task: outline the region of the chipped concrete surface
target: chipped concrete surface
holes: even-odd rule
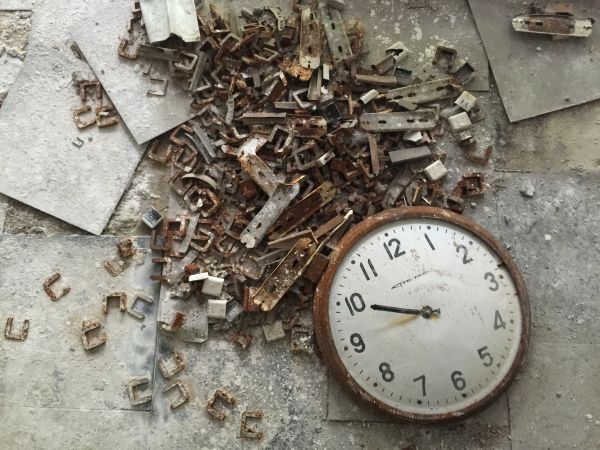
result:
[[[23,65],[23,61],[27,52],[28,45],[31,26],[31,11],[0,11],[0,107],[7,94],[9,88],[14,82]]]
[[[458,424],[424,427],[365,421],[343,392],[328,392],[328,374],[315,357],[291,355],[284,341],[265,344],[260,328],[254,329],[255,339],[246,353],[231,346],[228,330],[212,333],[209,341],[201,345],[174,343],[160,336],[157,349],[160,356],[179,346],[191,363],[181,376],[191,383],[192,400],[175,412],[169,411],[167,401],[157,389],[151,412],[122,410],[54,410],[36,407],[0,408],[0,448],[11,448],[27,444],[34,448],[172,448],[176,443],[181,448],[356,448],[529,449],[600,448],[600,415],[597,377],[600,355],[598,335],[597,263],[600,244],[597,231],[600,179],[600,158],[596,152],[600,138],[599,101],[514,124],[508,122],[492,76],[490,93],[476,93],[487,117],[473,127],[479,141],[495,145],[493,158],[484,171],[489,189],[484,198],[475,200],[466,213],[508,244],[527,282],[533,312],[532,341],[524,368],[506,396],[483,413]],[[147,234],[139,222],[139,214],[150,204],[161,211],[166,207],[168,170],[144,157],[105,232],[117,235]],[[12,200],[0,199],[0,224],[5,203],[7,233],[75,234],[81,231]],[[208,418],[203,407],[215,387],[231,387],[239,401],[223,426]],[[239,417],[244,408],[256,405],[265,408],[265,419],[256,425],[266,430],[265,441],[259,444],[239,439]],[[449,141],[441,147],[448,153],[450,176],[446,186],[450,186],[464,170],[482,170],[464,159],[460,147]],[[405,2],[378,1],[351,4],[356,16],[374,17]],[[333,400],[338,402],[339,417],[350,408],[355,416],[339,422],[326,419]],[[532,179],[536,191],[530,199],[518,193],[525,179]],[[391,19],[385,22],[385,33],[394,36],[404,23]],[[424,31],[413,26],[409,28],[412,38],[422,43]],[[454,20],[450,1],[443,4],[448,22]],[[40,11],[43,26],[50,28],[50,12]],[[15,244],[12,255],[26,255],[25,250]],[[155,369],[156,389],[165,381]],[[58,13],[65,14],[67,7],[61,5]],[[236,2],[245,7],[256,2]]]

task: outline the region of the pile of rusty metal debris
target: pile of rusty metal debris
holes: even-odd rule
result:
[[[252,338],[242,330],[252,324],[262,324],[267,341],[283,338],[290,332],[292,351],[312,351],[310,309],[314,288],[327,265],[327,257],[344,231],[364,218],[394,206],[433,205],[462,213],[464,197],[483,194],[484,182],[480,173],[467,173],[448,194],[443,189],[446,155],[435,147],[437,140],[448,130],[472,162],[485,165],[491,154],[491,147],[481,149],[471,132],[471,125],[483,117],[476,98],[465,89],[476,72],[468,62],[459,59],[455,49],[439,46],[426,76],[401,67],[409,52],[400,41],[388,48],[377,63],[364,68],[360,59],[368,50],[363,47],[364,30],[359,21],[342,19],[343,1],[303,4],[293,1],[293,13],[286,19],[277,8],[242,9],[225,17],[211,4],[209,17],[197,16],[201,37],[200,43],[187,43],[172,37],[157,46],[147,43],[142,12],[136,4],[128,29],[129,37],[121,40],[117,50],[123,58],[139,59],[143,75],[152,77],[152,65],[167,64],[171,79],[155,79],[161,86],[147,95],[164,95],[167,89],[183,89],[189,93],[196,118],[149,144],[148,156],[171,166],[170,186],[175,194],[168,219],[163,220],[155,210],[149,211],[143,221],[153,229],[151,248],[163,252],[161,273],[153,277],[163,283],[159,318],[162,330],[188,341],[201,342],[207,338],[209,322],[219,329],[235,328],[234,341],[246,349]]]

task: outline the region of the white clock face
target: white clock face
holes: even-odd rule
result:
[[[492,392],[507,374],[518,353],[523,319],[515,283],[502,261],[480,237],[461,227],[436,219],[419,218],[400,220],[380,226],[359,240],[341,261],[332,282],[329,298],[329,319],[333,340],[340,359],[351,377],[370,395],[389,406],[410,414],[435,415],[460,411],[481,400]]]

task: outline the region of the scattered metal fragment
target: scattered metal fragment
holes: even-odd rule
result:
[[[247,422],[250,418],[258,420],[262,420],[264,416],[263,412],[259,410],[254,411],[243,411],[242,416],[240,427],[240,436],[244,438],[260,440],[263,436],[265,432],[254,429],[250,427]]]
[[[593,18],[575,18],[573,14],[565,11],[558,13],[534,14],[518,15],[511,20],[514,31],[538,34],[544,34],[556,36],[581,37],[589,37],[592,32],[593,25],[595,21]]]
[[[165,96],[167,92],[169,81],[168,79],[167,79],[150,78],[150,81],[155,82],[160,82],[161,84],[161,88],[159,89],[150,89],[147,91],[147,95],[156,96]]]
[[[220,297],[224,283],[224,279],[208,275],[202,282],[202,287],[201,291],[203,294],[215,297]]]
[[[227,299],[208,299],[207,302],[208,307],[207,308],[207,314],[209,319],[225,319],[227,311]]]
[[[379,95],[379,92],[375,89],[371,89],[371,90],[362,95],[360,98],[361,103],[365,104],[365,105],[375,98]]]
[[[285,338],[285,331],[282,323],[279,319],[270,324],[266,323],[262,325],[262,327],[266,342],[271,342]]]
[[[43,284],[43,288],[45,292],[52,301],[56,301],[58,300],[70,292],[71,288],[69,286],[65,286],[59,293],[55,293],[52,289],[52,285],[56,283],[61,277],[61,273],[57,272],[52,274],[49,278],[45,280]]]
[[[320,19],[323,26],[334,63],[338,63],[346,61],[352,58],[353,56],[348,37],[346,34],[344,24],[341,17],[340,11],[336,9],[327,8],[325,3],[320,3],[319,7]]]
[[[237,332],[235,332],[232,337],[232,341],[238,345],[244,350],[247,349],[250,344],[252,340],[252,335],[244,334]]]
[[[149,304],[153,303],[152,297],[146,295],[141,293],[135,293],[133,301],[127,308],[127,312],[133,317],[139,320],[145,320],[145,316],[141,311],[134,309],[139,302],[143,302]]]
[[[152,230],[156,228],[162,221],[163,217],[157,210],[151,207],[142,215],[142,222],[148,226]]]
[[[290,347],[291,351],[297,353],[304,353],[313,354],[313,334],[310,328],[302,325],[294,325],[291,330]]]
[[[420,147],[409,148],[398,150],[392,151],[388,153],[390,160],[391,164],[403,164],[410,161],[421,160],[419,159],[429,158],[432,156],[429,147],[425,146],[418,146]]]
[[[390,90],[386,95],[387,100],[400,99],[404,99],[416,104],[420,104],[429,103],[445,99],[453,96],[461,91],[460,85],[449,78],[448,78],[428,82],[399,88]]]
[[[26,339],[28,335],[30,321],[26,319],[23,322],[19,331],[13,331],[13,325],[14,317],[8,317],[6,321],[4,333],[6,339],[14,340],[18,340],[22,341]]]
[[[139,378],[134,378],[128,382],[128,393],[131,405],[133,406],[137,406],[151,402],[152,398],[151,392],[146,395],[140,395],[144,389],[142,387],[150,384],[150,379],[146,377],[141,377]]]
[[[158,366],[161,373],[166,379],[170,378],[174,376],[180,372],[185,369],[186,365],[182,355],[177,351],[173,351],[172,355],[168,358],[160,358],[158,362]]]
[[[471,126],[471,122],[467,113],[463,111],[463,112],[455,115],[448,118],[448,123],[452,132],[456,134],[469,129]]]
[[[296,280],[301,275],[306,264],[315,249],[310,239],[304,238],[299,240],[286,256],[264,282],[256,291],[252,297],[252,301],[259,306],[262,311],[270,311],[279,301]]]
[[[437,46],[435,54],[433,59],[436,64],[443,68],[447,69],[452,67],[456,59],[457,53],[455,49],[447,47],[441,46]]]
[[[287,185],[281,184],[277,186],[267,202],[242,232],[240,236],[240,241],[248,248],[254,248],[260,243],[271,227],[278,219],[294,198],[299,194],[300,190],[299,184]]]
[[[299,52],[299,64],[303,67],[310,69],[315,69],[319,67],[321,62],[321,36],[320,27],[312,8],[304,8],[301,12],[300,18],[301,22]]]
[[[441,179],[447,175],[448,171],[441,161],[437,160],[425,168],[423,172],[427,178],[431,181],[437,181]]]
[[[81,148],[83,146],[84,142],[80,137],[76,137],[72,142],[73,145],[79,148]]]
[[[235,405],[235,399],[233,395],[228,391],[222,388],[218,388],[214,393],[207,403],[207,410],[210,415],[215,419],[223,421],[227,417],[226,413],[219,409],[215,405],[219,399],[226,403],[230,405]]]
[[[454,104],[458,106],[464,110],[464,111],[469,112],[475,105],[478,99],[468,91],[463,91],[459,97],[455,100]]]
[[[400,77],[387,75],[376,75],[360,74],[356,74],[355,78],[357,82],[368,85],[372,85],[386,87],[391,87],[404,86],[407,84],[404,77]]]
[[[114,292],[105,296],[103,300],[103,310],[104,314],[108,314],[111,303],[118,302],[119,310],[121,312],[125,312],[127,309],[127,297],[126,293],[122,292]]]
[[[173,380],[167,384],[163,390],[163,394],[175,388],[177,388],[179,392],[179,396],[170,404],[170,409],[175,409],[179,407],[188,401],[190,396],[188,387],[181,381],[179,380]]]
[[[463,86],[467,84],[474,78],[475,74],[475,70],[471,64],[466,61],[462,61],[460,64],[456,64],[451,73],[458,82]]]
[[[101,329],[103,328],[100,320],[83,320],[81,330],[81,335],[83,343],[84,348],[87,352],[94,349],[106,343],[107,337],[106,333]]]
[[[362,129],[366,131],[379,132],[394,132],[412,130],[427,130],[432,129],[436,126],[437,114],[435,109],[425,108],[420,110],[392,113],[363,113],[360,117],[360,124]]]

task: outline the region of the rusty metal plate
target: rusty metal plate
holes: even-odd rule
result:
[[[286,123],[289,128],[294,131],[296,136],[300,137],[319,138],[327,133],[327,122],[323,117],[317,116],[299,116],[289,115]]]
[[[436,110],[432,109],[418,109],[420,110],[392,113],[365,113],[360,116],[360,125],[363,130],[375,132],[391,132],[415,130],[428,130],[432,129],[436,126],[437,116]]]
[[[445,78],[424,83],[412,85],[390,90],[386,95],[387,100],[400,99],[407,100],[415,104],[421,104],[434,102],[455,96],[457,93],[458,86],[452,84],[452,78]]]
[[[302,67],[310,69],[315,69],[320,66],[321,52],[321,32],[319,24],[312,9],[310,8],[304,8],[301,13],[301,26],[299,52],[299,63]]]
[[[306,264],[316,249],[310,238],[302,238],[296,244],[257,290],[253,293],[252,300],[254,304],[259,305],[262,311],[268,311],[272,310],[282,297],[302,274]]]

